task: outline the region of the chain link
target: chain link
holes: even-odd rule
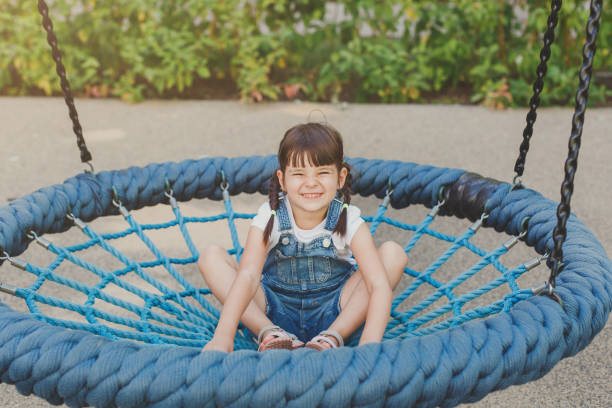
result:
[[[561,201],[557,208],[557,225],[553,231],[553,239],[554,245],[547,265],[551,268],[551,274],[548,281],[554,288],[556,276],[564,269],[562,246],[566,237],[566,227],[567,221],[570,216],[570,203],[573,190],[573,184],[578,164],[578,158],[584,121],[584,117],[587,106],[588,90],[592,73],[592,69],[596,48],[596,41],[599,29],[602,4],[602,0],[591,0],[590,7],[590,14],[586,29],[586,39],[583,49],[583,63],[579,72],[579,87],[576,94],[575,109],[572,121],[572,128],[568,146],[568,156],[565,163],[565,177],[561,187]]]
[[[48,7],[44,0],[38,0],[38,10],[42,17],[42,23],[43,27],[47,33],[47,40],[52,50],[52,57],[56,64],[56,71],[60,79],[61,87],[63,91],[66,104],[69,110],[69,116],[73,124],[73,130],[77,138],[77,145],[80,151],[81,160],[83,163],[90,162],[92,158],[91,154],[88,150],[83,136],[81,127],[69,84],[66,75],[65,68],[61,60],[61,53],[58,47],[57,39],[53,31],[53,25],[49,15]]]
[[[547,29],[544,36],[544,44],[540,53],[540,62],[536,71],[537,77],[533,85],[533,89],[534,93],[529,103],[530,109],[526,117],[526,126],[523,132],[523,140],[520,146],[520,151],[514,167],[516,175],[514,180],[523,175],[527,152],[530,146],[530,142],[533,132],[533,127],[537,119],[537,115],[536,111],[540,103],[540,94],[543,90],[544,80],[547,70],[547,62],[551,54],[551,45],[553,44],[555,37],[554,31],[559,19],[558,15],[562,5],[562,0],[553,0],[551,3],[551,12],[548,18]]]

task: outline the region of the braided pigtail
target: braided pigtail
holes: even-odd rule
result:
[[[274,224],[274,219],[276,212],[279,208],[279,194],[281,190],[281,187],[276,170],[270,181],[269,188],[269,203],[272,210],[271,215],[268,222],[265,227],[263,239],[266,246],[269,242]]]
[[[351,199],[351,183],[352,179],[351,172],[351,168],[349,164],[343,161],[342,167],[348,170],[344,185],[341,190],[343,198],[344,203],[337,223],[335,228],[333,232],[335,232],[342,236],[346,235],[347,223],[347,217],[348,207],[350,203]]]

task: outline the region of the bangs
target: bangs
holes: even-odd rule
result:
[[[280,146],[278,155],[280,167],[284,171],[287,166],[298,167],[304,167],[308,164],[316,167],[330,165],[334,165],[340,168],[344,159],[342,141],[338,132],[319,124],[313,123],[303,125],[299,125],[288,130]]]
[[[327,151],[317,150],[311,146],[307,146],[302,149],[295,149],[287,153],[288,159],[286,166],[299,167],[306,167],[308,164],[315,167],[335,164],[334,156]]]

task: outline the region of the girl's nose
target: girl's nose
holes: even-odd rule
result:
[[[317,184],[317,182],[318,182],[316,177],[312,176],[313,177],[307,177],[306,181],[306,185],[309,186],[313,186]]]

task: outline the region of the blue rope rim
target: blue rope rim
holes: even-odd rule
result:
[[[309,406],[318,401],[345,403],[354,397],[339,385],[348,378],[357,379],[360,402],[385,400],[390,404],[450,405],[478,400],[491,391],[537,379],[547,372],[561,359],[581,351],[604,326],[612,306],[612,265],[601,245],[573,214],[568,223],[568,236],[564,249],[566,268],[558,278],[556,290],[563,300],[564,308],[548,297],[537,296],[518,303],[511,311],[425,336],[318,353],[305,350],[262,353],[243,351],[233,353],[205,352],[186,347],[152,346],[126,341],[114,341],[88,333],[55,327],[11,309],[0,301],[0,381],[15,384],[24,395],[34,393],[53,403],[130,406],[135,401],[172,405],[178,397],[186,405],[197,405],[213,399],[218,406],[233,402],[257,406],[300,401]],[[27,248],[26,231],[32,229],[39,234],[64,231],[70,227],[64,215],[68,211],[86,221],[117,212],[112,203],[111,186],[115,186],[122,202],[129,210],[164,202],[165,179],[169,179],[178,202],[201,198],[222,199],[217,176],[222,169],[230,184],[230,194],[266,192],[267,181],[278,164],[275,156],[244,158],[215,158],[149,165],[145,167],[78,175],[61,184],[43,188],[0,209],[0,246],[15,257]],[[383,197],[390,179],[395,189],[390,204],[396,209],[412,204],[435,205],[441,188],[456,181],[465,171],[395,161],[348,159],[359,176],[353,186],[354,193]],[[488,226],[512,235],[517,235],[525,218],[529,216],[526,242],[542,255],[550,244],[556,204],[530,189],[513,190],[510,184],[501,184],[494,189],[487,203]],[[115,394],[97,389],[112,375],[119,382]],[[279,372],[284,372],[292,382],[279,387]],[[69,369],[83,364],[91,368],[76,374]],[[55,363],[48,363],[47,356],[52,352]],[[139,381],[146,372],[149,381]],[[170,364],[177,369],[164,370]]]

